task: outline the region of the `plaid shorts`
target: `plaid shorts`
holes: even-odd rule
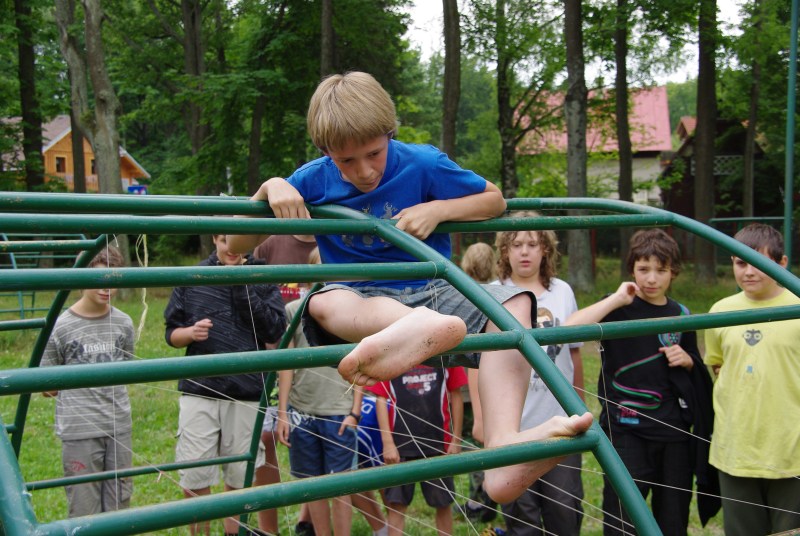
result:
[[[421,287],[410,287],[403,289],[384,287],[353,287],[341,284],[329,284],[316,292],[321,293],[341,288],[350,291],[364,298],[368,297],[381,296],[392,298],[411,308],[424,306],[442,314],[455,316],[464,320],[469,334],[482,333],[489,318],[458,290],[444,280],[436,279]],[[324,330],[309,314],[307,307],[303,313],[304,332],[311,346],[320,346],[332,344],[343,344],[347,342]],[[512,286],[496,285],[480,285],[484,290],[499,303],[504,303],[518,294],[525,293],[529,295],[532,301],[531,318],[534,326],[536,318],[536,297],[529,291]],[[446,367],[461,366],[478,368],[480,353],[472,353],[456,356],[450,356]]]

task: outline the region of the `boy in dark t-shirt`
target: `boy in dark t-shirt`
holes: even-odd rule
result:
[[[597,384],[602,410],[599,421],[645,498],[651,491],[654,518],[665,535],[686,535],[691,497],[692,477],[697,469],[693,464],[691,429],[698,435],[702,418],[711,414],[710,377],[700,357],[695,332],[635,336],[619,339],[603,340],[601,350],[602,370]],[[661,229],[648,229],[635,233],[631,238],[627,266],[635,282],[623,282],[617,291],[602,300],[571,315],[564,325],[660,318],[690,314],[685,307],[666,295],[672,281],[681,271],[681,258],[677,243]],[[603,493],[604,535],[631,534],[633,529],[610,482],[606,479]]]
[[[379,397],[391,400],[394,411],[390,414],[387,410],[387,404],[376,405],[383,444],[383,455],[385,463],[389,464],[447,454],[453,454],[461,451],[461,432],[463,421],[463,401],[460,388],[467,384],[467,375],[462,367],[447,368],[419,365],[392,380],[381,382],[368,388]],[[427,504],[436,509],[436,525],[441,534],[452,534],[452,515],[450,507],[453,501],[454,483],[452,476],[420,483]],[[385,501],[388,507],[388,522],[392,533],[403,533],[405,514],[414,496],[414,483],[385,489]]]

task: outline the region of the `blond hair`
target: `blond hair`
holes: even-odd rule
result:
[[[480,283],[487,283],[495,279],[495,254],[494,250],[489,244],[478,242],[471,245],[466,249],[461,261],[461,269],[471,278]]]
[[[395,107],[390,96],[371,75],[361,72],[348,72],[327,77],[319,84],[310,101],[307,118],[307,128],[313,143],[323,152],[340,149],[349,143],[362,144],[377,137],[394,133],[397,121]]]
[[[557,268],[560,255],[558,248],[559,241],[555,232],[551,230],[537,230],[532,232],[536,234],[542,254],[542,259],[539,268],[540,281],[545,288],[550,289],[551,280],[557,275]],[[508,256],[509,247],[519,233],[524,231],[506,231],[497,233],[495,243],[498,254],[497,266],[499,279],[504,280],[512,276],[512,271]],[[512,217],[526,218],[539,217],[539,213],[534,211],[513,212]]]

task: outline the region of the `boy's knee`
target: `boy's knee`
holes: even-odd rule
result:
[[[313,294],[309,299],[307,305],[309,315],[319,322],[331,314],[331,309],[333,306],[332,301],[330,298],[330,292]]]
[[[521,293],[512,297],[503,303],[504,307],[520,322],[527,327],[530,327],[534,314],[534,302],[528,293]]]

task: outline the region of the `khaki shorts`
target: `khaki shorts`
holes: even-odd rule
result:
[[[103,437],[62,441],[62,461],[65,476],[76,476],[105,471],[130,468],[132,464],[132,453],[131,432],[109,437]],[[69,517],[77,517],[128,508],[133,488],[132,478],[128,477],[66,486]]]
[[[211,399],[183,394],[180,398],[180,409],[175,460],[179,462],[225,456],[234,456],[249,453],[259,404],[258,402]],[[219,470],[217,466],[208,466],[179,470],[181,488],[195,490],[210,487],[219,482]],[[243,488],[247,461],[223,464],[222,469],[225,484],[232,488]],[[256,467],[264,466],[265,462],[264,445],[260,441],[256,461]]]

